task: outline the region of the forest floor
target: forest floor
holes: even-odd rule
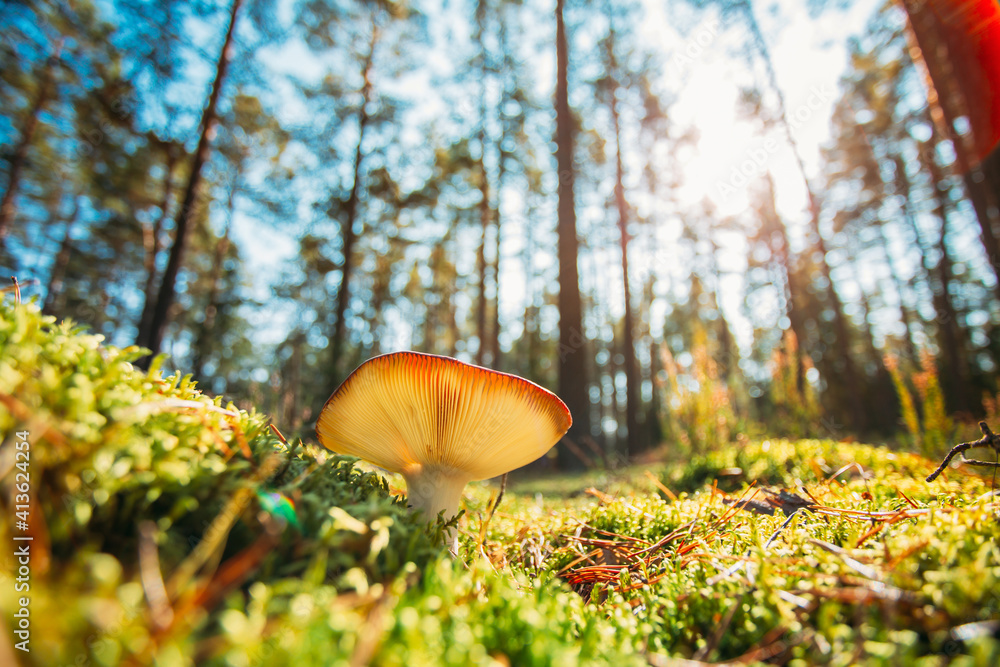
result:
[[[706,453],[665,452],[662,459],[621,469],[512,479],[493,513],[499,487],[494,481],[467,486],[457,558],[444,547],[444,526],[408,512],[394,485],[352,459],[331,455],[309,439],[288,441],[261,416],[201,394],[187,378],[136,371],[130,364],[141,352],[104,347],[98,338],[41,317],[33,305],[0,307],[0,497],[4,550],[0,567],[0,665],[515,665],[751,663],[786,664],[1000,664],[1000,504],[992,477],[954,466],[932,483],[924,481],[938,462],[888,447],[820,440],[761,439]],[[13,554],[29,543],[27,564]]]

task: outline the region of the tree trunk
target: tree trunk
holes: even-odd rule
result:
[[[912,311],[905,302],[904,295],[904,282],[900,276],[893,257],[894,253],[889,246],[889,242],[883,227],[883,223],[877,223],[880,245],[888,267],[891,279],[899,299],[900,318],[905,330],[904,337],[904,345],[907,358],[914,363],[918,363],[919,359],[914,337],[915,324]]]
[[[614,52],[615,36],[612,29],[607,42],[609,75],[612,79],[609,108],[612,120],[616,151],[616,178],[614,191],[620,237],[621,265],[623,279],[624,311],[622,349],[624,359],[623,363],[626,380],[626,400],[625,411],[627,435],[625,456],[633,456],[643,448],[639,416],[640,408],[639,386],[640,382],[634,342],[635,318],[632,307],[628,255],[628,233],[629,209],[623,184],[624,174],[622,153],[620,119],[618,111],[617,96],[619,85],[617,78],[617,65]]]
[[[147,368],[152,357],[159,353],[170,317],[170,311],[175,299],[176,281],[183,262],[188,236],[197,212],[197,199],[204,166],[209,159],[217,114],[217,106],[229,61],[231,44],[238,13],[243,0],[233,0],[229,23],[217,63],[216,73],[208,101],[201,120],[199,141],[194,156],[188,181],[175,221],[175,235],[148,328],[139,332],[139,344],[151,349],[151,355],[140,362]]]
[[[885,259],[893,286],[899,298],[900,319],[904,327],[904,347],[907,358],[914,363],[920,363],[914,337],[914,316],[905,299],[905,283],[900,274],[896,265],[895,254],[890,247],[890,243],[885,231],[885,222],[880,219],[875,224],[877,228],[880,248]],[[905,163],[900,155],[887,151],[889,160],[893,162],[896,179],[891,185],[894,194],[901,194],[901,208],[904,216],[912,215],[909,208],[910,192]],[[862,125],[858,125],[856,130],[861,133],[872,164],[877,166],[879,161],[873,141]],[[889,184],[884,179],[880,178],[884,190]]]
[[[956,72],[951,71],[944,37],[938,20],[925,4],[914,0],[900,0],[907,15],[909,29],[906,33],[909,41],[911,58],[923,72],[928,93],[928,104],[931,124],[944,133],[955,151],[957,169],[963,180],[980,227],[982,244],[987,254],[990,266],[997,279],[995,287],[996,294],[1000,299],[1000,238],[998,238],[996,214],[1000,192],[996,191],[1000,174],[995,171],[994,164],[990,159],[979,165],[974,164],[975,160],[964,137],[959,134],[955,126],[957,119],[965,115],[959,99],[953,93]]]
[[[490,348],[492,355],[493,367],[500,370],[503,366],[499,339],[501,330],[500,313],[501,281],[500,276],[502,235],[501,214],[507,169],[507,160],[510,154],[504,147],[509,124],[505,109],[507,104],[513,97],[509,85],[515,76],[509,63],[507,34],[502,16],[497,18],[497,34],[500,56],[500,68],[503,73],[501,81],[501,96],[497,108],[500,131],[495,143],[496,153],[498,157],[496,182],[495,205],[493,210],[494,222],[494,253],[492,275],[495,288],[493,316],[490,331]]]
[[[827,284],[827,297],[833,309],[837,353],[843,373],[843,389],[847,396],[848,406],[851,412],[852,425],[855,429],[863,431],[867,425],[867,415],[863,399],[863,392],[860,391],[861,381],[851,349],[851,332],[840,298],[835,289],[830,267],[826,260],[827,248],[819,228],[819,207],[814,203],[811,207],[815,209],[812,215],[812,231],[816,238],[817,253],[820,258],[819,264],[823,277]]]
[[[647,436],[653,447],[656,447],[662,443],[664,433],[661,421],[662,407],[662,399],[659,389],[660,385],[658,376],[661,369],[661,364],[658,344],[650,334],[648,341],[649,351],[649,374],[651,386],[651,400],[647,407],[646,414]]]
[[[827,249],[820,228],[820,206],[806,171],[797,142],[793,136],[787,114],[784,96],[778,84],[769,50],[756,20],[750,0],[743,0],[743,5],[751,33],[763,60],[770,84],[778,100],[779,118],[792,151],[805,186],[810,212],[810,227],[815,240],[820,270],[827,283],[827,297],[834,312],[834,323],[836,338],[837,360],[843,372],[843,384],[851,416],[852,426],[859,431],[866,427],[867,416],[861,393],[857,389],[860,385],[860,378],[850,348],[850,328],[843,310],[843,305],[836,291],[827,259]],[[800,346],[804,346],[804,340],[800,338]]]
[[[487,317],[488,301],[486,292],[487,278],[486,246],[491,214],[489,199],[489,181],[484,159],[481,154],[479,161],[481,201],[478,206],[480,222],[480,241],[477,251],[478,297],[476,312],[476,327],[478,342],[475,358],[475,364],[482,366],[487,362],[487,348],[488,344],[487,325]],[[485,132],[481,127],[480,132],[480,142],[481,148],[485,153]]]
[[[462,333],[458,324],[455,301],[453,292],[449,290],[444,295],[442,299],[446,321],[446,329],[448,346],[443,354],[454,357],[457,353],[457,343],[462,337]]]
[[[46,60],[34,101],[31,105],[19,140],[10,158],[7,187],[0,199],[0,251],[4,247],[7,234],[16,212],[15,198],[19,187],[23,168],[27,161],[27,153],[32,143],[40,121],[40,114],[51,97],[54,79],[54,70],[59,60],[60,46],[56,53]]]
[[[609,450],[616,454],[621,453],[622,436],[621,421],[622,407],[618,398],[618,390],[617,379],[620,368],[616,362],[617,352],[613,339],[610,346],[606,347],[607,360],[603,368],[595,362],[598,355],[594,355],[595,361],[594,376],[598,378],[607,378],[607,381],[599,380],[596,385],[601,389],[600,418],[601,427],[600,432],[603,437],[606,433],[603,427],[605,418],[610,417],[616,425],[613,435],[605,450],[605,458]],[[607,401],[605,401],[605,384],[608,388]]]
[[[943,243],[947,235],[947,200],[940,198],[935,181],[936,212],[942,225],[939,242],[944,252],[935,266],[910,207],[906,205],[904,209],[905,218],[914,236],[915,242],[920,253],[922,265],[932,293],[932,301],[936,316],[933,323],[937,326],[939,347],[946,360],[948,375],[957,372],[961,373],[965,367],[958,362],[959,341],[965,339],[964,331],[952,329],[958,326],[957,312],[951,299],[950,293],[946,288],[951,278],[950,259],[945,262],[947,250]],[[958,378],[948,377],[943,378],[942,386],[950,409],[957,409],[958,402],[953,397],[951,387],[956,381],[964,384],[963,376]],[[900,180],[900,192],[909,200],[911,187],[904,174]],[[922,150],[921,163],[924,168],[928,168],[927,159]],[[936,163],[933,170],[929,169],[932,175],[940,173]],[[945,278],[945,287],[941,283],[941,277]],[[940,265],[944,261],[945,267]]]
[[[215,330],[220,305],[219,300],[223,270],[230,246],[231,229],[233,223],[238,176],[230,189],[227,202],[228,217],[223,235],[217,240],[213,254],[212,268],[209,280],[209,292],[200,333],[194,344],[194,358],[192,362],[192,368],[197,378],[205,380],[207,361],[213,347],[214,339],[216,335]]]
[[[50,273],[50,277],[42,312],[48,315],[56,315],[58,310],[56,306],[56,299],[62,297],[66,273],[72,245],[71,232],[79,214],[79,197],[75,197],[74,202],[74,208],[65,226],[64,235]]]
[[[341,281],[338,288],[334,328],[330,346],[331,354],[331,366],[335,380],[339,380],[344,369],[341,369],[346,327],[346,317],[350,296],[350,284],[354,267],[354,249],[357,240],[356,225],[362,183],[363,143],[370,120],[368,108],[372,93],[371,74],[375,50],[379,37],[378,27],[373,20],[369,49],[362,66],[363,85],[361,92],[362,101],[358,114],[358,125],[359,135],[355,150],[353,169],[353,180],[348,199],[344,207],[344,219],[342,227],[342,252]]]
[[[734,373],[736,356],[734,352],[734,344],[729,324],[721,309],[721,305],[718,305],[718,316],[719,321],[718,325],[719,357],[719,374],[724,383],[728,383]],[[718,293],[714,293],[714,300],[719,304]]]
[[[146,278],[144,289],[144,307],[140,317],[138,329],[140,337],[150,328],[157,295],[156,289],[157,277],[156,261],[162,249],[161,242],[161,234],[169,214],[170,203],[173,196],[173,174],[177,156],[173,146],[167,144],[166,153],[166,171],[163,189],[163,196],[160,203],[161,213],[151,227],[147,225],[143,225],[143,241],[145,254],[144,263]]]
[[[528,224],[525,229],[525,235],[523,251],[523,266],[525,277],[525,304],[522,321],[523,330],[522,337],[526,342],[526,350],[527,358],[523,366],[527,378],[539,381],[540,357],[538,334],[538,311],[535,298],[535,271],[533,258],[535,246],[532,225]],[[534,207],[529,203],[527,219],[531,220],[535,211]]]
[[[500,194],[503,184],[503,178],[502,153],[501,155],[501,165],[499,169],[497,185],[497,207],[494,213],[494,255],[492,271],[493,281],[495,288],[494,304],[492,322],[489,328],[489,347],[491,354],[491,361],[493,368],[500,369],[502,365],[499,340],[500,328],[500,301],[501,283],[500,276],[501,232],[501,223],[499,207],[500,203]]]
[[[283,427],[287,427],[293,433],[298,431],[302,424],[302,410],[300,405],[301,389],[301,372],[303,364],[303,349],[306,343],[305,334],[297,329],[287,339],[285,345],[291,347],[291,353],[287,362],[283,365],[281,374],[280,411]]]
[[[714,284],[710,290],[714,307],[718,315],[718,331],[717,336],[719,345],[718,358],[719,376],[728,385],[730,378],[735,374],[737,359],[737,355],[731,329],[722,309],[721,302],[721,292],[722,272],[718,258],[720,249],[714,238],[710,238],[710,257]]]
[[[968,379],[967,343],[965,333],[958,319],[958,314],[951,297],[951,287],[953,280],[953,262],[947,243],[950,209],[951,205],[948,196],[949,186],[945,181],[935,154],[937,142],[936,136],[932,135],[930,142],[921,147],[921,160],[931,180],[935,201],[935,212],[940,221],[940,233],[937,244],[940,255],[935,271],[939,287],[934,292],[933,300],[938,317],[939,346],[943,357],[942,373],[943,387],[950,402],[949,409],[953,411],[968,411],[972,409]]]
[[[491,217],[490,192],[490,180],[486,162],[487,140],[486,118],[487,108],[487,79],[490,75],[484,35],[486,28],[486,19],[487,3],[483,0],[478,0],[475,11],[476,37],[479,49],[479,114],[477,136],[480,152],[477,163],[480,198],[478,209],[480,225],[480,240],[476,257],[476,267],[478,278],[478,299],[476,307],[476,333],[478,341],[475,357],[475,364],[484,366],[489,360],[488,349],[487,314],[488,309],[487,284],[487,276],[488,266],[486,256],[486,248]]]
[[[772,254],[775,258],[784,279],[786,310],[792,332],[795,336],[800,348],[804,348],[807,342],[804,316],[801,305],[803,294],[798,277],[798,273],[793,263],[786,227],[776,209],[774,182],[769,173],[764,176],[767,189],[762,215],[764,219],[766,241]],[[802,360],[803,355],[799,354],[795,359],[796,365],[795,369],[796,387],[800,395],[805,395],[805,378]],[[775,246],[775,240],[780,241],[780,247]]]
[[[494,234],[494,255],[492,271],[493,284],[495,288],[493,316],[491,325],[489,329],[489,346],[493,368],[500,369],[502,365],[499,340],[500,332],[500,305],[501,283],[500,277],[501,259],[501,220],[500,209],[505,176],[505,153],[502,147],[504,134],[502,131],[498,141],[498,150],[499,160],[496,187],[496,206],[493,210]]]
[[[559,285],[558,308],[560,316],[559,355],[559,394],[569,408],[573,418],[573,425],[565,437],[578,447],[590,434],[590,404],[586,368],[586,355],[582,319],[582,309],[577,261],[579,244],[577,236],[574,194],[574,121],[568,101],[568,47],[564,15],[565,0],[556,0],[556,30],[557,76],[555,100],[556,122],[556,155],[558,171],[558,241]],[[584,463],[564,443],[558,450],[558,464],[562,469],[581,468]]]
[[[863,287],[859,285],[863,319],[860,327],[868,358],[868,363],[875,368],[875,375],[860,389],[866,402],[871,407],[876,416],[869,425],[891,435],[898,423],[898,416],[891,378],[884,362],[885,355],[879,351],[875,344],[874,335],[870,324],[872,308],[869,296]],[[862,266],[856,266],[855,272],[863,271]]]

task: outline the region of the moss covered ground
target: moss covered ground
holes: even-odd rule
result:
[[[800,664],[1000,664],[1000,504],[991,479],[959,466],[932,483],[923,481],[938,462],[885,447],[827,441],[758,440],[703,455],[678,457],[613,471],[512,479],[495,513],[496,483],[474,483],[466,489],[466,513],[457,520],[462,548],[456,559],[443,547],[444,524],[410,513],[390,480],[354,460],[328,454],[311,439],[287,441],[263,416],[203,394],[186,377],[133,368],[141,350],[107,348],[98,337],[41,316],[35,304],[0,306],[0,554],[0,665],[467,665],[673,664],[677,661]],[[30,653],[18,649],[26,612]],[[30,544],[26,579],[16,550]]]

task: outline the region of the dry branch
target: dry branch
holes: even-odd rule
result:
[[[956,455],[961,454],[963,462],[976,466],[985,467],[1000,467],[1000,462],[992,462],[970,459],[966,458],[964,452],[970,449],[979,448],[993,448],[1000,458],[1000,436],[992,432],[985,421],[980,421],[979,426],[984,436],[978,440],[958,444],[951,449],[937,469],[926,478],[926,482],[931,482],[939,476]]]

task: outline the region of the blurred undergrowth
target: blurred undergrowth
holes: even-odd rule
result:
[[[939,377],[936,360],[928,350],[923,350],[920,355],[919,368],[913,368],[890,355],[885,358],[885,365],[891,376],[901,406],[902,420],[911,438],[914,449],[930,457],[940,457],[952,447],[955,434],[955,424],[948,415]],[[984,403],[988,413],[990,406],[988,398]]]
[[[742,376],[717,360],[720,355],[701,329],[693,338],[689,364],[681,364],[664,344],[661,348],[661,360],[664,370],[663,379],[659,384],[663,397],[662,428],[672,447],[682,446],[689,454],[701,454],[763,436],[770,429],[779,430],[781,436],[797,438],[818,436],[835,430],[823,421],[816,389],[809,377],[815,370],[811,360],[800,350],[794,334],[787,330],[771,356],[766,395],[753,400]]]
[[[487,483],[470,485],[460,527],[463,552],[454,560],[443,550],[442,525],[409,513],[383,478],[308,442],[288,441],[261,416],[199,393],[188,378],[132,368],[142,350],[107,348],[100,338],[40,315],[36,306],[3,304],[0,315],[0,511],[13,518],[14,434],[30,433],[31,512],[27,530],[0,521],[6,545],[14,534],[31,534],[31,654],[15,653],[0,640],[0,664],[16,659],[27,665],[465,665],[667,664],[668,657],[798,664],[902,664],[925,656],[929,664],[996,664],[1000,657],[1000,529],[988,479],[953,469],[932,485],[921,481],[935,464],[919,455],[828,441],[758,440],[689,456],[683,465],[623,468],[613,479],[591,472],[579,477],[513,481],[492,520],[486,521],[494,487]],[[9,639],[16,605],[12,548],[0,558],[0,625]]]

